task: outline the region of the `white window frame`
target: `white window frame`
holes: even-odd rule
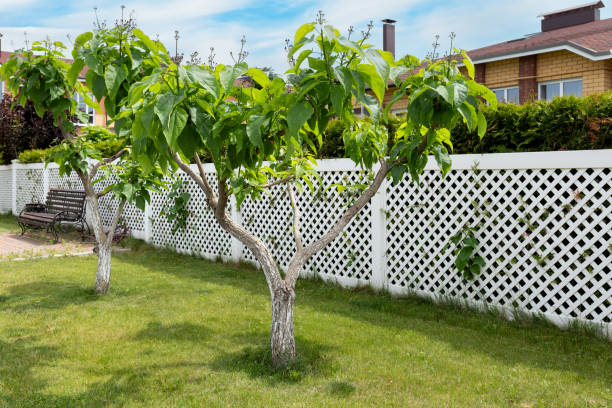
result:
[[[392,114],[396,116],[401,115],[405,115],[407,114],[407,110],[406,108],[403,108],[399,109],[393,109],[389,112]]]
[[[547,81],[538,82],[537,86],[538,88],[538,100],[544,100],[542,99],[541,90],[541,85],[547,85],[559,83],[560,85],[560,93],[559,97],[563,97],[566,96],[564,92],[564,83],[567,82],[571,82],[575,81],[580,80],[582,84],[582,86],[584,86],[583,77],[574,77],[576,78],[559,79]],[[582,97],[583,95],[579,95],[579,97]],[[583,93],[584,94],[584,90]]]
[[[77,119],[74,123],[75,126],[91,126],[95,125],[96,111],[93,107],[91,107],[86,104],[87,112],[86,112],[88,116],[90,115],[89,111],[91,108],[91,123],[83,123],[78,120]],[[77,92],[75,92],[75,96],[73,97],[77,103],[77,110],[83,98],[82,95]],[[83,99],[83,103],[85,103],[84,101]]]
[[[504,93],[503,101],[497,101],[500,103],[514,103],[518,104],[519,102],[520,101],[513,102],[509,102],[508,97],[508,90],[513,89],[517,89],[519,92],[519,99],[520,97],[520,93],[519,86],[517,85],[513,85],[513,86],[494,88],[490,89],[494,92],[499,91],[503,91]]]

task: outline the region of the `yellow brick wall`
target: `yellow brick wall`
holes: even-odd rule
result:
[[[490,88],[496,88],[512,86],[518,86],[519,69],[518,58],[513,58],[511,59],[503,60],[487,63],[485,69],[485,85]]]
[[[601,92],[612,89],[612,60],[593,61],[566,50],[537,54],[537,82],[553,81],[558,79],[583,78],[583,96]],[[486,63],[485,74],[485,85],[491,89],[512,86],[518,86],[519,80],[519,63],[518,58],[510,59]],[[407,99],[402,99],[395,104],[393,109],[407,108]],[[384,98],[385,106],[391,99],[395,88],[390,88]]]
[[[540,82],[560,79],[577,78],[581,77],[583,81],[583,97],[595,93],[600,93],[612,87],[606,85],[606,69],[607,61],[593,61],[568,51],[564,50],[547,53],[537,55],[537,81]]]

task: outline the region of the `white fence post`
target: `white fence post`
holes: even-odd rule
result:
[[[242,243],[237,239],[232,236],[231,241],[231,258],[233,262],[238,262],[242,259],[243,253],[244,248]],[[237,206],[236,199],[232,196],[231,203],[231,219],[240,225],[242,225],[242,219],[241,214]]]
[[[16,159],[12,161],[12,165],[11,163],[12,169],[12,211],[13,215],[17,216],[18,215],[17,210],[17,166],[18,160]]]
[[[145,204],[144,219],[144,237],[145,242],[150,243],[151,243],[152,237],[152,225],[151,208],[151,204],[152,203],[148,202]]]
[[[372,264],[372,271],[371,286],[375,289],[386,289],[387,287],[386,247],[385,243],[386,237],[386,205],[387,181],[385,178],[378,191],[372,198],[370,203],[371,211],[371,234],[372,252],[371,256]],[[380,165],[377,165],[372,171],[377,172]]]
[[[48,193],[49,189],[49,176],[48,167],[43,164],[42,173],[42,190],[43,188],[42,200],[44,201]]]

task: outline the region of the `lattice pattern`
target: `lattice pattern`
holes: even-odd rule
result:
[[[205,204],[205,194],[187,175],[181,172],[178,177],[187,182],[187,190],[191,195],[188,205],[189,217],[186,229],[180,229],[173,233],[172,228],[165,215],[159,214],[166,205],[171,204],[165,194],[153,194],[151,206],[152,242],[155,246],[168,247],[180,252],[194,254],[208,258],[215,258],[219,256],[229,257],[232,253],[231,236],[222,229],[216,221],[212,212]],[[212,186],[216,188],[216,180],[212,174],[209,179]]]
[[[43,168],[39,165],[29,167],[21,166],[17,167],[16,174],[16,207],[17,213],[21,212],[27,203],[44,203],[46,193],[43,187]]]
[[[370,206],[369,203],[347,227],[344,232],[323,251],[312,258],[303,271],[306,276],[314,274],[330,278],[334,277],[354,280],[353,284],[369,281],[372,273],[371,258],[371,235]],[[265,196],[259,201],[245,200],[240,211],[244,227],[264,240],[271,250],[281,268],[286,268],[295,252],[295,246],[292,235],[292,213],[285,187],[276,186],[271,190],[272,198]],[[363,182],[364,174],[357,171],[346,172],[334,171],[322,171],[321,175],[323,186],[323,191],[314,196],[307,190],[297,195],[296,200],[301,213],[301,231],[304,245],[308,245],[323,235],[340,216],[347,206],[351,197],[338,193],[334,188],[324,191],[337,183],[352,184]],[[250,251],[245,251],[244,258],[250,261],[256,261]]]
[[[4,213],[12,211],[12,166],[0,166],[0,213]]]
[[[439,171],[425,170],[420,187],[406,180],[394,187],[386,184],[384,204],[369,204],[335,241],[306,266],[304,275],[315,274],[347,285],[380,282],[394,293],[415,293],[436,297],[440,296],[515,309],[562,319],[578,319],[607,324],[612,335],[612,171],[608,164],[594,168],[560,169],[538,169],[537,154],[521,154],[505,158],[508,168],[491,165],[496,159],[487,159],[489,164],[481,170],[473,170],[465,157],[442,181]],[[148,221],[138,211],[126,210],[127,218],[135,230],[150,230],[152,244],[211,258],[232,256],[232,245],[236,243],[216,222],[211,210],[206,207],[204,194],[185,174],[179,173],[192,197],[189,203],[190,216],[187,229],[173,234],[166,218],[159,213],[167,201],[166,194],[153,194]],[[256,202],[245,201],[238,217],[246,228],[255,233],[267,243],[282,268],[286,268],[295,251],[291,229],[291,210],[283,187],[274,187],[271,196]],[[331,188],[314,197],[310,193],[297,194],[297,204],[302,214],[302,232],[305,245],[313,242],[328,229],[346,207],[348,198]],[[455,271],[453,253],[442,254],[441,250],[451,236],[464,226],[478,226],[479,254],[485,258],[487,265],[482,274],[472,282],[467,282]],[[17,165],[17,210],[27,202],[44,200],[41,166]],[[321,173],[324,189],[339,183],[352,184],[362,181],[364,175],[342,161],[322,163]],[[373,257],[378,266],[382,254],[374,254],[372,216],[377,211],[384,211],[386,221],[374,233],[385,237],[384,271],[373,267]],[[81,184],[75,174],[61,179],[52,165],[48,170],[48,187],[78,188]],[[12,170],[0,169],[0,204],[4,197],[11,197]],[[559,168],[575,153],[545,153],[550,160],[564,154],[563,160],[556,159]],[[527,169],[512,169],[515,158],[528,162]],[[242,250],[241,259],[256,261],[248,250]],[[208,180],[215,186],[215,179],[211,173]],[[10,172],[9,181],[1,182]],[[235,245],[234,257],[240,252]]]
[[[387,217],[387,277],[390,287],[399,292],[420,291],[432,294],[460,298],[556,316],[574,317],[607,323],[612,320],[612,198],[610,193],[612,185],[612,171],[608,169],[541,170],[452,170],[443,183],[438,172],[425,172],[421,189],[405,181],[388,190]],[[454,269],[452,255],[442,255],[440,251],[450,236],[465,225],[479,225],[480,254],[486,259],[487,267],[483,274],[473,282],[465,282]]]

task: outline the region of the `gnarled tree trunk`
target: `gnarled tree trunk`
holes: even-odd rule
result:
[[[285,366],[296,358],[296,346],[294,337],[293,320],[293,310],[295,295],[294,290],[282,288],[274,291],[272,297],[272,325],[270,337],[271,353],[272,363],[278,366]]]

